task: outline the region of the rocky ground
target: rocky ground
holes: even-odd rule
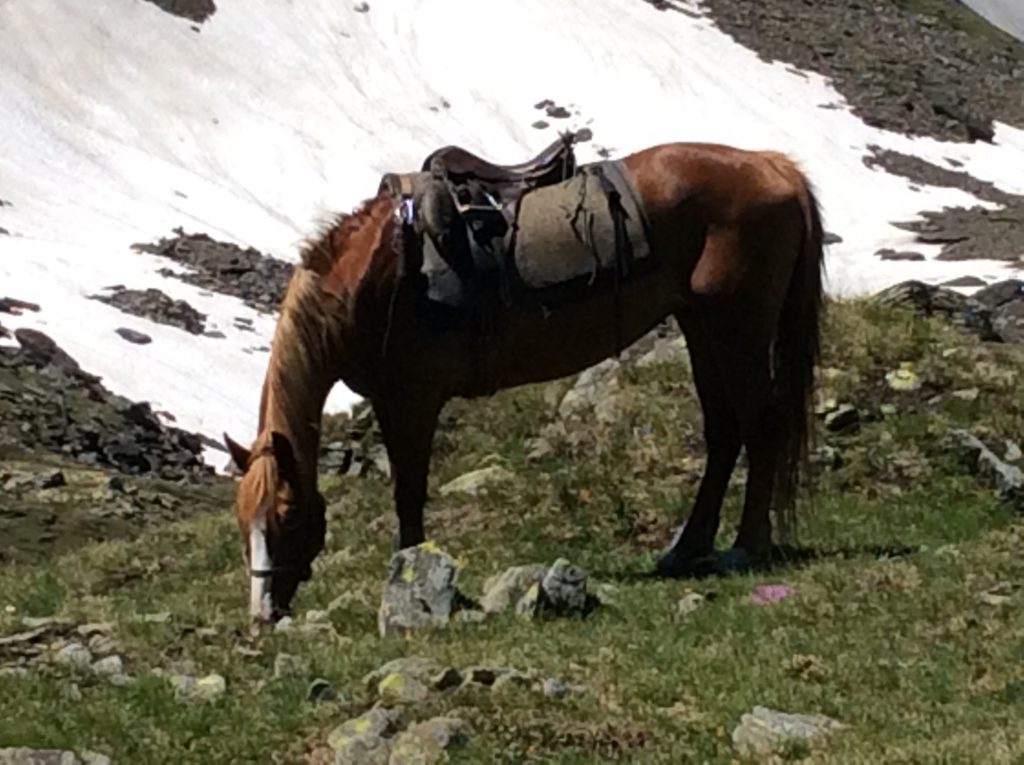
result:
[[[701,6],[720,28],[768,61],[776,60],[827,76],[855,113],[870,125],[913,136],[926,136],[949,141],[992,141],[994,120],[1024,129],[1024,44],[984,22],[961,4],[937,0],[889,0],[863,3],[834,0],[799,3],[783,0],[749,3],[732,0],[702,0]],[[941,259],[991,258],[1017,262],[1024,254],[1024,198],[989,188],[979,196],[1003,206],[995,213],[979,207],[924,211],[925,222],[911,224],[922,242],[943,244]],[[984,184],[961,173],[953,179],[950,169],[877,153],[865,160],[917,182],[976,190]],[[674,4],[660,3],[665,12],[672,11]]]
[[[186,267],[185,271],[170,268],[160,269],[161,274],[220,293],[237,297],[256,310],[270,313],[275,312],[291,275],[292,265],[268,256],[252,248],[242,248],[230,243],[219,242],[204,234],[187,234],[181,229],[175,229],[173,238],[163,238],[155,244],[135,244],[134,250],[166,258]]]
[[[1011,283],[970,298],[946,289],[908,282],[870,300],[829,304],[818,393],[813,503],[802,504],[799,538],[780,548],[778,566],[760,574],[686,581],[657,581],[646,574],[694,494],[703,466],[701,427],[684,342],[668,324],[625,355],[570,378],[449,406],[437,438],[427,517],[431,544],[391,557],[391,493],[376,426],[368,412],[325,421],[325,463],[319,484],[328,502],[328,541],[296,599],[294,616],[256,635],[247,629],[245,582],[227,480],[184,487],[101,471],[79,462],[17,462],[19,495],[58,516],[72,502],[113,512],[124,502],[166,521],[134,525],[95,544],[87,534],[61,554],[0,566],[0,720],[0,747],[42,747],[120,762],[523,762],[749,761],[810,756],[816,761],[1013,761],[1024,755],[1019,653],[1021,578],[1024,353],[999,308],[1020,304],[1021,284]],[[730,485],[719,544],[728,545],[739,521],[743,464]]]

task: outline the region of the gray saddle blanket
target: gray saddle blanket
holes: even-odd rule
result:
[[[600,282],[611,280],[618,284],[650,260],[646,218],[638,194],[617,160],[581,166],[570,179],[530,190],[513,200],[498,201],[484,183],[475,188],[457,187],[426,172],[408,175],[411,207],[403,210],[416,231],[419,251],[414,267],[424,278],[427,302],[470,311],[485,302],[513,305],[528,295],[550,302],[579,298]]]

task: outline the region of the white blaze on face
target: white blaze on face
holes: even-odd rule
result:
[[[269,573],[272,565],[267,545],[265,513],[261,510],[253,520],[249,531],[250,587],[250,613],[253,619],[269,620],[271,615],[271,578]],[[254,575],[254,572],[266,572],[261,575]]]

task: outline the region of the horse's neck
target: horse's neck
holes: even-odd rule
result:
[[[320,444],[320,427],[322,411],[329,391],[333,383],[326,371],[313,369],[307,357],[289,364],[271,365],[265,380],[261,403],[260,432],[276,431],[287,437],[292,445],[303,481],[315,488]]]

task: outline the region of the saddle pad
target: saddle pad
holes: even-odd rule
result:
[[[519,279],[527,289],[544,289],[582,279],[593,282],[600,273],[617,267],[615,224],[609,205],[609,198],[593,170],[600,171],[618,192],[625,217],[626,234],[631,247],[631,261],[641,261],[649,256],[644,217],[635,190],[618,161],[607,161],[581,167],[574,177],[561,183],[532,190],[521,197],[517,216],[513,258]]]

